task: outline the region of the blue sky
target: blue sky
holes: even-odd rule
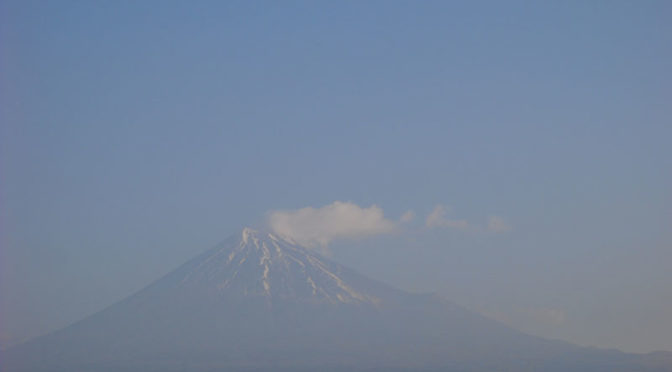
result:
[[[329,246],[333,258],[379,279],[412,290],[438,292],[529,332],[585,344],[639,351],[672,350],[672,273],[672,182],[671,5],[667,2],[255,2],[147,2],[4,1],[0,8],[0,200],[1,206],[0,341],[8,343],[64,326],[127,295],[247,225],[262,225],[270,211],[323,206],[346,200],[365,208],[376,204],[391,221],[411,209],[417,217],[395,233],[355,240],[336,240]],[[447,206],[448,217],[485,225],[489,216],[500,216],[512,229],[503,234],[425,227],[425,219],[437,205]]]

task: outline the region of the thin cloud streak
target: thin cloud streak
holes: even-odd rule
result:
[[[511,231],[513,227],[502,217],[493,215],[489,216],[485,226],[474,224],[464,219],[460,219],[448,218],[447,216],[449,208],[448,208],[441,204],[437,204],[434,208],[428,215],[425,221],[425,226],[428,228],[440,228],[474,232],[503,233]]]
[[[427,216],[426,221],[426,226],[430,228],[449,228],[461,230],[468,230],[470,226],[467,220],[461,219],[450,219],[446,217],[447,208],[440,204],[435,206],[431,213]]]

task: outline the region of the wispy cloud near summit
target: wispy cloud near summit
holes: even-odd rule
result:
[[[354,238],[389,233],[395,230],[397,223],[384,217],[383,209],[375,205],[368,207],[361,207],[351,202],[336,201],[331,204],[318,208],[308,207],[295,210],[279,210],[268,212],[268,225],[273,232],[291,239],[297,243],[309,247],[325,247],[335,238]]]
[[[391,233],[395,231],[406,231],[415,218],[415,213],[411,210],[406,211],[398,220],[386,219],[382,208],[376,205],[363,207],[351,202],[336,201],[330,204],[320,207],[307,207],[291,210],[273,210],[268,212],[266,221],[269,229],[276,234],[288,238],[305,247],[322,249],[327,253],[327,247],[333,239],[350,238],[357,238]],[[425,226],[429,228],[446,228],[464,231],[500,233],[509,231],[511,227],[503,218],[496,216],[490,216],[485,226],[472,224],[465,219],[453,219],[448,217],[448,208],[438,204],[425,219]]]

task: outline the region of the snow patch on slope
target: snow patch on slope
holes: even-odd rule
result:
[[[181,281],[183,285],[213,288],[225,295],[261,296],[268,298],[295,298],[315,302],[344,303],[378,303],[380,299],[357,290],[338,275],[334,268],[313,251],[300,246],[289,240],[270,233],[264,233],[248,228],[243,229],[237,242],[223,247],[216,250],[196,264]]]

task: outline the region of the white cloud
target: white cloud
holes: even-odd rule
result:
[[[502,217],[496,216],[490,216],[488,220],[487,227],[487,231],[495,233],[501,233],[510,231],[512,228]]]
[[[309,207],[293,210],[280,210],[270,211],[267,215],[267,223],[271,231],[306,247],[321,249],[324,253],[328,253],[327,247],[332,240],[342,238],[355,238],[390,233],[400,228],[402,224],[409,223],[415,219],[415,213],[411,210],[406,211],[395,221],[385,218],[383,211],[380,207],[374,205],[363,207],[351,202],[336,201],[328,205],[316,208]],[[511,230],[511,226],[500,216],[489,216],[486,226],[471,223],[465,219],[448,218],[448,208],[438,203],[426,218],[425,225],[429,228],[445,228],[473,232],[480,232],[503,233]]]
[[[426,226],[430,228],[440,227],[447,228],[452,228],[462,230],[466,230],[470,228],[468,221],[461,219],[450,219],[446,217],[447,210],[444,206],[439,204],[440,205],[436,205],[432,212],[427,216],[426,221]]]
[[[277,234],[292,239],[298,244],[308,247],[320,247],[324,249],[333,239],[342,238],[354,238],[389,233],[395,230],[397,224],[385,218],[382,209],[375,205],[363,208],[351,202],[336,201],[331,204],[318,208],[308,207],[295,210],[271,211],[268,215],[268,224],[271,230]]]

